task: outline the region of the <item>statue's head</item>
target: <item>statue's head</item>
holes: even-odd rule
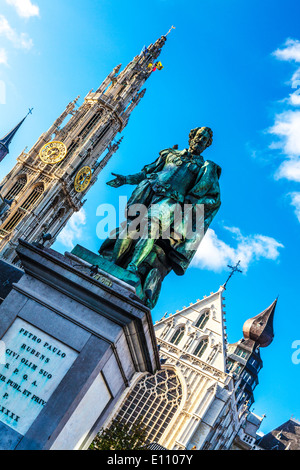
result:
[[[193,129],[190,131],[189,138],[189,149],[191,153],[198,155],[211,145],[213,140],[213,134],[212,130],[208,127],[200,127]]]

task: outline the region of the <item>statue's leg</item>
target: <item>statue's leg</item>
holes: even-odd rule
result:
[[[122,261],[122,260],[126,254],[127,254],[130,249],[132,245],[133,239],[130,235],[128,237],[127,230],[127,226],[120,234],[115,244],[113,254],[113,261],[117,264]]]
[[[161,289],[162,282],[162,278],[161,274],[157,268],[151,270],[146,279],[143,288],[144,294],[145,292],[146,301],[146,305],[151,309],[153,309],[157,302]]]
[[[132,259],[130,263],[127,268],[129,270],[133,272],[137,271],[138,267],[146,258],[151,252],[155,243],[159,236],[159,221],[155,219],[150,220],[149,220],[147,224],[144,224],[144,231],[140,235],[140,239],[137,243],[135,247]]]
[[[137,271],[138,267],[152,251],[155,243],[160,237],[165,236],[169,237],[170,235],[166,231],[168,232],[174,221],[174,211],[177,206],[177,202],[171,199],[160,196],[152,200],[153,204],[148,208],[147,221],[143,224],[141,224],[142,230],[140,234],[140,239],[136,244],[131,261],[127,268],[129,270],[133,272]]]
[[[131,271],[136,272],[138,267],[152,251],[155,241],[155,240],[150,239],[148,240],[140,240],[137,244],[135,249],[134,252],[132,260],[128,266],[128,269]]]
[[[127,254],[130,249],[132,243],[132,239],[128,238],[127,239],[121,240],[120,239],[118,240],[117,241],[114,248],[113,257],[113,261],[116,263],[114,264],[118,264],[118,262],[121,262],[122,258]]]

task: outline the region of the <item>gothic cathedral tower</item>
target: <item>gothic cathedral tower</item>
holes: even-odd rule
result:
[[[43,233],[50,233],[52,238],[46,242],[46,246],[51,246],[74,212],[78,211],[82,208],[87,191],[97,180],[98,175],[118,148],[122,139],[116,142],[114,140],[118,133],[123,131],[127,124],[131,113],[144,95],[146,90],[139,91],[154,70],[162,68],[161,63],[156,61],[166,40],[165,35],[146,48],[127,65],[120,74],[121,65],[117,66],[103,82],[96,92],[89,92],[81,106],[76,110],[76,104],[79,97],[68,105],[65,110],[48,131],[43,134],[27,154],[23,151],[17,160],[17,164],[4,179],[0,186],[1,197],[0,204],[0,258],[13,263],[18,262],[15,250],[20,238],[30,242],[40,241]]]

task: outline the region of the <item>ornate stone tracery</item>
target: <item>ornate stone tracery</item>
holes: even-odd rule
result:
[[[173,418],[181,403],[183,394],[182,389],[182,385],[174,369],[168,367],[161,370],[154,375],[147,374],[138,381],[133,388],[129,396],[124,401],[116,418],[126,423],[132,423],[136,422],[139,416],[143,416],[142,421],[147,430],[147,443],[157,442],[161,437]]]

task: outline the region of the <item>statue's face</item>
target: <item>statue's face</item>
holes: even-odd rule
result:
[[[210,139],[210,135],[209,131],[205,128],[201,128],[203,129],[199,129],[194,137],[190,139],[189,143],[190,147],[189,149],[193,154],[200,155],[202,151],[204,151]]]

